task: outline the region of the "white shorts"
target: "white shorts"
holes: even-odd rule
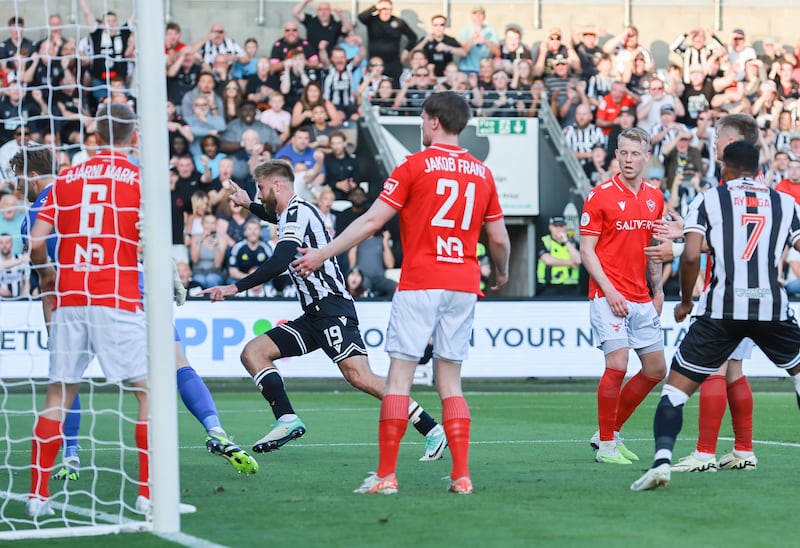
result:
[[[102,306],[70,306],[57,308],[53,314],[50,336],[50,381],[72,384],[81,382],[83,374],[91,361],[96,356],[108,382],[115,383],[125,380],[134,381],[147,377],[147,344],[144,311],[133,312]]]
[[[453,362],[460,363],[467,358],[472,331],[477,294],[438,289],[436,290],[408,290],[395,292],[392,303],[385,347],[388,354],[395,358],[410,361],[418,361],[422,356],[430,338],[433,337],[434,356]]]
[[[639,303],[627,301],[628,317],[622,318],[614,315],[605,297],[598,297],[590,301],[590,323],[596,339],[596,345],[607,354],[621,348],[629,348],[639,351],[645,349],[649,352],[663,350],[663,334],[659,317],[652,303]]]
[[[729,359],[734,360],[743,360],[751,358],[753,349],[755,345],[753,341],[749,338],[744,338],[736,348],[730,355]]]

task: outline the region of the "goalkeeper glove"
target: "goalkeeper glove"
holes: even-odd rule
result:
[[[185,303],[187,295],[187,291],[180,279],[178,273],[176,264],[173,260],[173,276],[174,274],[173,284],[174,298],[177,306],[181,306]]]

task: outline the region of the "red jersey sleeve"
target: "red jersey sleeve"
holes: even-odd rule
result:
[[[54,184],[39,212],[36,219],[40,218],[55,226],[55,212],[54,197],[56,193],[57,185]],[[33,227],[29,227],[29,229]]]
[[[588,194],[584,204],[583,211],[580,222],[580,230],[581,234],[599,237],[602,232],[603,220],[602,197],[595,188]],[[598,188],[603,189],[605,184]]]
[[[493,175],[490,170],[487,169],[487,180],[491,186],[491,191],[489,196],[489,200],[484,218],[485,223],[499,220],[504,218],[504,214],[500,203]]]
[[[408,157],[396,167],[384,183],[383,189],[378,198],[397,210],[402,210],[406,204],[412,183],[414,179],[412,174],[411,163]]]

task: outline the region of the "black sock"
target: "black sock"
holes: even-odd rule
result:
[[[653,428],[656,452],[661,449],[673,451],[676,439],[682,427],[684,405],[674,406],[667,396],[663,395],[659,403],[655,415]],[[655,465],[661,464],[657,460]]]
[[[410,400],[408,417],[415,429],[423,435],[427,435],[431,430],[437,426],[437,422],[414,400]]]
[[[264,398],[270,405],[273,413],[276,419],[286,414],[295,414],[285,390],[283,380],[276,368],[270,368],[259,373],[253,380]]]

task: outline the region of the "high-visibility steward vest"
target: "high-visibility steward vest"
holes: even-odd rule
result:
[[[559,285],[577,285],[579,280],[579,269],[568,266],[548,266],[540,257],[537,266],[537,279],[540,284]],[[565,260],[569,261],[571,258],[569,251],[566,246],[557,242],[548,234],[541,238],[546,252],[556,259]]]

